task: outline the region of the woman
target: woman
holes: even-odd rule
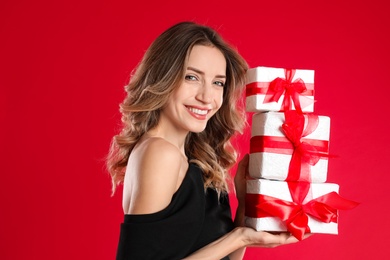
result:
[[[248,160],[247,156],[240,162],[235,179],[236,195],[239,203],[234,224],[231,217],[228,196],[227,173],[236,161],[236,154],[229,140],[236,134],[242,131],[245,121],[244,112],[237,103],[245,85],[245,74],[247,67],[246,61],[211,28],[189,22],[184,22],[173,26],[159,36],[148,49],[126,88],[127,95],[121,106],[123,128],[120,134],[114,137],[107,163],[113,182],[113,193],[118,185],[123,183],[123,208],[125,215],[121,230],[117,254],[118,259],[242,259],[246,246],[271,247],[297,241],[285,233],[274,235],[264,232],[258,232],[243,225],[244,214],[245,178]]]

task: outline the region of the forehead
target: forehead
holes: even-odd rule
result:
[[[191,66],[201,70],[203,69],[209,71],[218,72],[218,74],[226,74],[226,60],[223,54],[219,49],[214,46],[199,45],[195,45],[188,54],[186,67]]]

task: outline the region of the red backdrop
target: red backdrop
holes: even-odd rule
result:
[[[389,136],[385,127],[388,96],[389,49],[388,30],[390,23],[385,1],[260,1],[141,1],[20,1],[3,0],[0,4],[0,157],[1,166],[0,259],[114,259],[122,215],[120,190],[114,197],[110,197],[110,180],[104,169],[104,159],[112,135],[117,132],[120,119],[118,105],[124,96],[123,87],[127,82],[130,73],[154,37],[174,23],[185,20],[194,20],[218,28],[222,35],[236,46],[252,67],[261,65],[279,67],[316,69],[316,114],[331,116],[331,153],[339,155],[329,163],[328,182],[339,183],[341,196],[361,202],[360,206],[353,210],[340,212],[339,235],[316,235],[300,243],[274,249],[248,249],[245,259],[283,259],[288,258],[313,259],[381,259],[380,255],[388,255],[389,209],[386,203],[390,198],[388,190]],[[248,130],[239,146],[242,154],[248,151]]]

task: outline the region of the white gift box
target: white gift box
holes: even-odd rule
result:
[[[285,140],[282,142],[292,145],[282,131],[281,127],[285,120],[284,113],[278,112],[265,112],[254,114],[252,119],[251,134],[249,169],[249,175],[254,178],[262,178],[274,180],[286,180],[289,173],[289,167],[292,156],[292,150],[286,153],[281,147],[278,151],[277,144],[273,147],[265,147],[265,143],[255,141],[261,138],[270,138],[274,137]],[[318,116],[318,125],[314,131],[300,140],[303,142],[317,142],[322,144],[327,154],[329,149],[330,123],[330,118],[325,116]],[[301,175],[298,179],[288,179],[291,180],[303,180],[316,183],[321,183],[326,182],[328,167],[328,158],[323,156],[318,161],[315,165],[310,166],[310,176]],[[308,115],[304,115],[306,125],[308,121]]]
[[[275,181],[260,179],[255,179],[253,180],[247,180],[247,194],[261,194],[277,198],[282,200],[291,202],[293,201],[289,190],[288,183],[283,181]],[[283,232],[288,231],[284,222],[277,217],[267,217],[255,218],[246,216],[245,219],[246,226],[251,227],[258,231]],[[309,191],[302,204],[304,204],[312,200],[331,192],[339,193],[339,185],[331,183],[311,183]],[[308,224],[311,233],[338,234],[338,223],[332,222],[328,223],[322,222],[308,215]],[[252,205],[246,205],[246,207],[250,207]]]
[[[286,79],[286,70],[282,68],[265,67],[262,66],[248,69],[246,76],[247,89],[246,102],[246,109],[248,112],[271,111],[283,111],[282,106],[285,95],[285,91],[276,102],[265,102],[266,94],[269,90],[269,84],[277,78]],[[307,90],[299,94],[299,99],[302,110],[302,112],[314,112],[314,70],[295,69],[295,73],[292,82],[298,79],[301,79],[305,85]],[[295,109],[294,103],[291,109]]]

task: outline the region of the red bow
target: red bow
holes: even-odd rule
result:
[[[305,204],[287,201],[266,195],[258,194],[246,194],[246,204],[245,215],[252,218],[277,217],[285,223],[288,231],[299,240],[302,240],[305,233],[309,233],[310,229],[308,225],[308,215],[322,222],[328,223],[332,222],[337,223],[338,219],[338,210],[347,210],[356,207],[359,203],[345,199],[335,192],[331,192],[312,200]]]
[[[315,131],[318,126],[319,120],[318,116],[313,114],[307,114],[307,125],[304,129],[305,121],[305,117],[301,114],[295,111],[291,110],[285,112],[285,122],[282,126],[282,130],[286,137],[293,145],[294,149],[290,163],[289,168],[289,172],[288,177],[285,181],[295,181],[299,179],[306,181],[311,182],[310,173],[310,167],[315,165],[319,160],[321,156],[327,156],[327,154],[318,152],[316,148],[311,144],[307,142],[300,140],[304,137],[310,134]]]
[[[299,95],[306,91],[307,89],[303,80],[298,78],[293,81],[292,80],[294,77],[296,70],[294,69],[285,69],[285,79],[279,77],[273,80],[270,84],[264,100],[264,103],[274,102],[278,102],[282,94],[284,93],[284,97],[281,109],[283,111],[291,110],[292,108],[291,99],[293,102],[296,110],[302,113],[302,110],[299,98]]]

